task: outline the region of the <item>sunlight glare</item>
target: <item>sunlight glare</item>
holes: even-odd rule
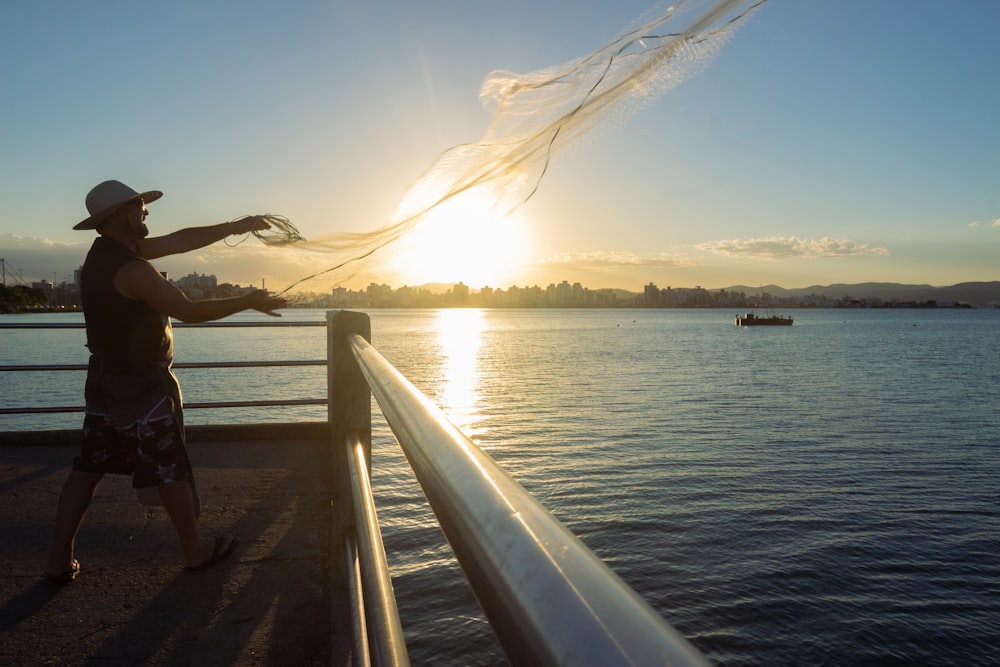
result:
[[[429,283],[463,283],[475,289],[487,286],[504,287],[517,282],[529,254],[527,226],[522,218],[515,214],[503,215],[493,209],[492,201],[481,194],[470,192],[453,198],[437,206],[414,228],[397,242],[388,263],[404,284],[417,285]]]
[[[485,430],[477,427],[483,418],[479,408],[480,396],[478,389],[479,375],[479,353],[485,323],[483,311],[478,309],[440,309],[437,316],[438,341],[444,360],[441,407],[455,425],[462,429],[473,440]]]

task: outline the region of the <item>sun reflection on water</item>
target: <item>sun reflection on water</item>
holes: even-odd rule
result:
[[[474,440],[486,432],[480,407],[479,379],[479,354],[485,323],[483,311],[478,309],[442,309],[437,312],[437,334],[443,360],[442,384],[440,396],[441,407],[451,420]]]

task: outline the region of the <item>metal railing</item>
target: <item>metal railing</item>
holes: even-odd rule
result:
[[[332,413],[334,443],[345,437],[347,449],[360,450],[350,425],[355,422],[362,432],[368,428],[358,406],[370,403],[369,388],[411,466],[507,658],[515,665],[706,665],[703,656],[495,462],[371,346],[367,315],[342,311],[329,314],[331,388],[362,394],[363,398],[349,396],[339,407],[341,414]],[[403,664],[390,660],[382,664]]]
[[[298,399],[270,399],[229,401],[185,402],[185,409],[278,407],[314,406],[327,405],[327,398],[302,398]],[[212,369],[317,366],[327,366],[327,359],[308,360],[236,361],[212,362],[189,362],[175,363],[171,366],[176,369]],[[326,327],[326,322],[282,321],[278,322],[211,322],[194,324],[176,323],[171,326],[178,329],[193,328]],[[21,364],[17,365],[0,365],[0,372],[34,372],[53,371],[86,372],[87,364]],[[0,407],[0,415],[82,413],[84,405],[58,406]],[[85,329],[84,323],[2,323],[0,330]]]
[[[371,489],[371,396],[377,403],[420,484],[508,660],[517,665],[706,665],[702,655],[561,523],[460,430],[439,409],[370,345],[370,320],[365,313],[332,310],[324,323],[214,323],[208,326],[327,326],[327,359],[322,361],[217,362],[177,365],[186,368],[213,368],[327,364],[327,399],[313,399],[239,402],[239,406],[327,404],[333,470],[331,551],[333,585],[350,593],[354,665],[409,665],[408,658]],[[50,365],[46,366],[0,366],[0,371],[85,370],[86,366]],[[234,402],[214,402],[184,407],[232,407]],[[24,408],[5,410],[0,414],[32,413]],[[58,324],[43,328],[78,328],[82,326]],[[28,325],[0,325],[4,328],[32,328]]]

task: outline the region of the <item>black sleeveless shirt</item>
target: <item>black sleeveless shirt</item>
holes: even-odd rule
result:
[[[173,348],[172,330],[169,317],[161,314],[143,302],[123,297],[114,287],[113,280],[118,268],[131,261],[146,261],[126,246],[113,239],[99,236],[93,243],[81,271],[81,299],[85,317],[88,347],[103,371],[123,375],[141,375],[149,373],[153,367],[166,367],[172,362]]]

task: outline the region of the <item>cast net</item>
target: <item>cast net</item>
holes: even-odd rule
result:
[[[331,274],[365,258],[406,234],[435,208],[455,197],[475,191],[501,214],[509,213],[528,200],[536,191],[555,153],[598,127],[620,125],[674,87],[706,67],[734,33],[765,0],[680,0],[666,9],[658,9],[594,53],[564,64],[524,74],[498,70],[488,75],[481,86],[480,99],[494,114],[483,138],[476,143],[459,145],[444,152],[406,191],[389,221],[373,232],[345,233],[306,241],[287,219],[271,216],[272,231],[257,235],[263,243],[342,254],[342,258],[330,267],[297,280],[283,290],[282,294],[319,276]]]

